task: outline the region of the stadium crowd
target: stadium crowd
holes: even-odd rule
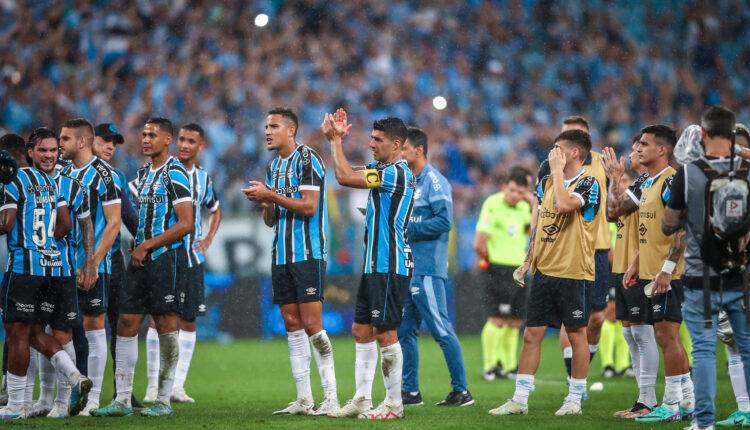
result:
[[[548,152],[560,121],[572,111],[591,119],[594,146],[613,145],[622,148],[642,124],[666,122],[680,129],[699,117],[701,106],[721,103],[736,111],[738,122],[750,121],[750,109],[741,103],[750,96],[750,11],[734,1],[565,1],[488,1],[374,2],[355,0],[335,4],[320,0],[286,2],[266,0],[249,7],[244,1],[80,1],[0,2],[0,131],[25,134],[41,124],[59,124],[68,117],[85,117],[97,122],[115,122],[127,140],[116,161],[130,178],[143,162],[138,143],[142,124],[150,115],[162,115],[180,122],[198,121],[205,125],[209,143],[202,163],[213,173],[219,190],[235,189],[261,175],[270,157],[262,139],[262,122],[267,106],[288,105],[300,108],[300,139],[318,149],[325,143],[318,130],[323,113],[343,104],[362,123],[391,113],[425,129],[434,143],[430,161],[443,171],[455,189],[455,216],[476,219],[481,199],[496,189],[501,168],[521,162],[533,170]],[[226,193],[225,209],[229,215],[246,211],[239,193]],[[438,94],[449,100],[446,110],[434,110],[431,101]],[[266,27],[254,26],[254,17],[261,12],[271,16]],[[352,160],[360,163],[370,157],[363,144]],[[345,198],[348,192],[338,188],[336,194]],[[352,141],[364,142],[365,136],[357,135]],[[357,124],[361,134],[368,127]]]

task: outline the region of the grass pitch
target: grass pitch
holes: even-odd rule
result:
[[[562,418],[553,416],[567,392],[561,356],[556,338],[550,337],[545,340],[541,366],[537,376],[536,389],[530,399],[530,412],[528,416],[492,417],[486,412],[513,395],[513,381],[506,380],[487,382],[481,379],[481,348],[478,336],[461,336],[470,389],[477,402],[474,406],[462,408],[441,408],[432,406],[450,392],[449,378],[440,348],[427,334],[420,338],[420,375],[421,389],[425,402],[424,406],[407,408],[405,420],[385,422],[369,422],[354,419],[340,420],[306,417],[272,417],[271,412],[284,406],[294,398],[295,390],[289,367],[286,339],[266,340],[243,340],[228,344],[199,341],[186,386],[187,392],[197,400],[193,405],[174,405],[176,413],[172,417],[150,419],[137,416],[122,418],[75,417],[63,420],[42,419],[24,420],[0,424],[21,428],[119,428],[197,429],[254,428],[316,430],[336,428],[461,429],[499,428],[520,429],[562,429],[583,428],[638,429],[658,428],[679,429],[689,424],[684,422],[665,425],[640,424],[612,417],[613,412],[631,405],[637,395],[634,378],[617,378],[605,380],[599,376],[599,360],[595,359],[588,382],[604,381],[604,391],[590,393],[590,399],[583,404],[584,416]],[[341,337],[333,339],[340,402],[345,402],[354,393],[354,343],[352,338]],[[724,363],[724,355],[720,351],[719,386],[717,397],[717,418],[723,419],[736,408]],[[142,343],[136,377],[136,394],[140,399],[145,391],[145,349]],[[323,397],[314,361],[310,366],[316,403]],[[373,401],[377,404],[385,395],[379,370],[374,383]],[[103,403],[112,396],[112,374],[110,361],[102,397]],[[657,395],[660,399],[663,392],[663,377],[660,373]]]

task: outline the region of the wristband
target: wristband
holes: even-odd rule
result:
[[[665,260],[662,267],[661,271],[667,273],[671,275],[676,267],[676,263],[672,261],[668,260]]]

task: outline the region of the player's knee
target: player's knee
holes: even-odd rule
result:
[[[179,329],[182,331],[191,332],[195,332],[197,329],[197,325],[195,320],[190,321],[180,318],[179,323]]]
[[[523,337],[524,344],[530,345],[540,344],[542,339],[544,335],[544,330],[525,329]]]
[[[679,343],[677,335],[672,333],[668,330],[658,330],[655,337],[658,344],[662,349],[666,350],[674,346]]]
[[[374,340],[373,332],[371,326],[363,324],[353,323],[351,331],[352,331],[352,335],[357,343],[368,343]]]

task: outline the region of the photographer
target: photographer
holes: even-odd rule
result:
[[[750,339],[743,301],[745,268],[747,264],[743,238],[747,233],[747,205],[739,204],[740,210],[734,209],[743,188],[745,203],[747,199],[748,164],[732,154],[735,125],[735,113],[716,105],[704,112],[701,122],[701,136],[705,155],[698,159],[681,167],[674,179],[671,196],[662,224],[663,233],[680,235],[685,249],[684,301],[682,312],[693,342],[693,371],[696,397],[695,420],[690,429],[714,428],[714,402],[716,387],[716,343],[719,311],[723,309],[728,315],[744,365],[746,384],[750,383]],[[736,425],[750,425],[750,414],[745,414]],[[726,225],[738,227],[731,232]]]

